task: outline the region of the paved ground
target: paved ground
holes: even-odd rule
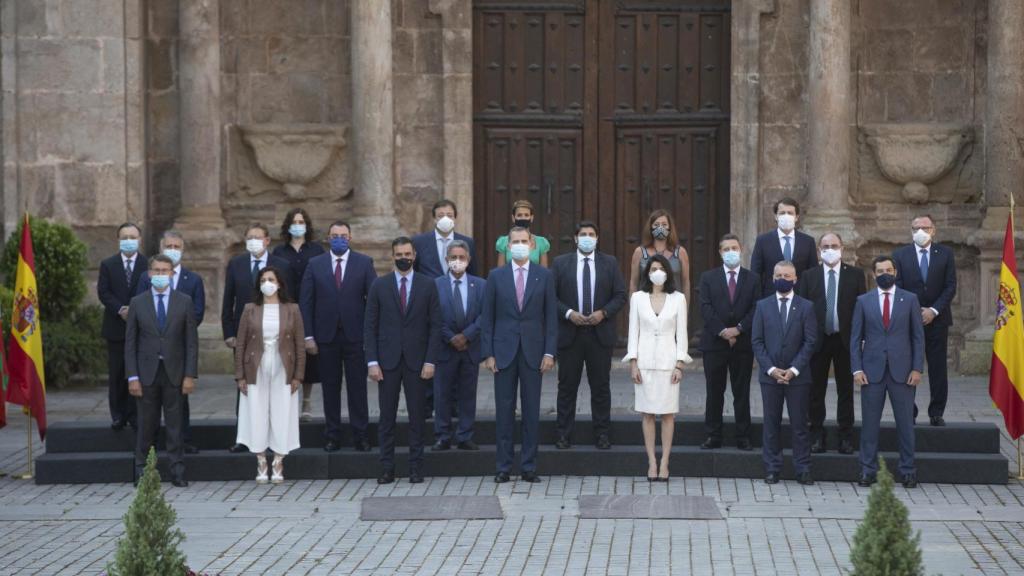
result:
[[[496,486],[489,477],[437,478],[415,486],[402,481],[382,488],[367,480],[289,481],[279,486],[259,486],[252,482],[195,482],[184,490],[165,486],[187,539],[183,547],[192,566],[214,574],[669,574],[834,574],[848,569],[849,548],[868,493],[849,483],[820,482],[808,488],[789,481],[771,487],[752,480],[674,478],[667,484],[650,484],[642,478],[582,477],[545,477],[543,484],[512,483]],[[127,484],[41,486],[0,477],[0,574],[100,574],[123,531],[121,518],[134,493]],[[1015,480],[1006,486],[924,484],[916,490],[897,489],[898,496],[909,506],[915,530],[919,530],[928,574],[1024,574],[1024,484]],[[360,499],[391,495],[498,495],[505,513],[504,521],[359,522]],[[724,521],[579,520],[578,497],[585,494],[650,494],[708,495],[717,501]],[[947,420],[998,422],[999,417],[987,396],[987,380],[958,377],[953,383]],[[106,418],[104,390],[52,391],[48,397],[50,421]],[[231,413],[234,393],[227,378],[204,378],[193,404],[193,418],[226,417]],[[17,473],[25,466],[25,418],[10,406],[9,425],[0,432],[0,470]],[[681,386],[682,412],[695,415],[703,410],[703,378],[696,367]],[[613,376],[614,411],[629,413],[633,391],[620,367]],[[479,398],[482,413],[494,404],[490,379],[482,377]],[[543,407],[553,412],[555,384],[545,381]],[[1016,469],[1016,450],[1006,436],[1001,449]],[[589,399],[582,393],[580,411],[589,412]],[[760,414],[760,404],[755,393],[754,414]],[[928,396],[924,385],[918,402]]]

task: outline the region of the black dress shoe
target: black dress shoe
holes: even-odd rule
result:
[[[118,419],[113,421],[110,426],[112,430],[116,431],[120,431],[124,429],[127,424],[126,421]]]
[[[332,440],[328,440],[323,447],[326,452],[336,452],[340,450],[340,445],[338,441]]]
[[[930,417],[930,425],[936,427],[941,427],[945,426],[945,422],[943,417]]]
[[[532,483],[538,483],[542,481],[535,471],[524,471],[521,475],[520,479],[525,482]]]
[[[494,483],[506,483],[510,481],[510,477],[509,473],[505,472],[498,472],[494,478]]]
[[[234,453],[242,453],[249,452],[248,447],[240,443],[236,443],[228,449],[229,452]]]
[[[722,442],[708,437],[700,446],[701,450],[706,450],[717,449],[722,447]]]
[[[371,449],[370,443],[364,438],[359,438],[354,441],[353,446],[356,451],[361,452],[369,452]]]
[[[376,482],[381,485],[393,483],[395,479],[394,471],[389,470],[381,473]]]
[[[555,446],[558,449],[562,450],[571,448],[571,443],[566,437],[561,437],[556,441]]]
[[[799,484],[804,485],[813,485],[814,483],[810,472],[805,472],[798,474],[796,479]]]
[[[199,449],[194,445],[186,443],[183,447],[184,453],[189,454],[199,454]]]
[[[432,451],[446,451],[451,449],[451,445],[450,441],[444,440],[439,440],[433,444],[431,448]]]
[[[411,471],[408,478],[409,483],[414,484],[423,483],[424,479],[422,475],[419,471]]]
[[[737,439],[737,449],[744,451],[748,451],[752,450],[752,446],[750,440],[745,438]]]
[[[775,472],[771,472],[766,475],[765,480],[765,484],[777,484],[779,481],[779,474]]]
[[[810,449],[811,453],[825,453],[827,449],[824,437],[820,437],[815,440]]]
[[[184,477],[176,477],[172,479],[172,485],[181,488],[188,487],[189,483]]]
[[[606,450],[611,449],[611,444],[609,438],[605,435],[599,436],[595,445],[597,449]]]
[[[909,489],[918,487],[918,482],[915,474],[908,474],[904,476],[901,481],[903,486]]]
[[[854,449],[853,445],[851,441],[846,439],[842,439],[839,443],[838,451],[840,454],[844,454],[848,455],[854,453]]]
[[[876,475],[862,475],[858,482],[858,486],[868,488],[866,487],[870,487],[876,483],[877,479]]]
[[[474,451],[478,451],[480,448],[475,442],[471,440],[466,440],[468,441],[459,442],[456,447],[460,450]]]

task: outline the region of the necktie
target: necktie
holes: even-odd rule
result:
[[[593,307],[592,298],[591,270],[589,262],[590,258],[585,256],[584,261],[582,287],[582,313],[585,315],[591,315]]]
[[[518,309],[522,311],[524,302],[525,284],[525,269],[521,267],[517,269],[517,275],[515,283]]]
[[[465,325],[465,311],[460,288],[461,280],[457,279],[454,282],[453,294],[454,306],[454,313],[457,329],[462,330]]]
[[[125,260],[125,268],[126,284],[130,286],[132,278],[132,266],[133,260]]]
[[[336,289],[340,290],[342,282],[342,258],[336,258],[336,265],[334,271],[334,280],[336,285]]]
[[[157,293],[158,300],[157,309],[157,314],[158,326],[161,332],[165,331],[167,318],[166,315],[166,309],[164,303],[164,294]]]
[[[788,298],[780,298],[780,312],[782,323],[783,331],[785,331],[786,326],[788,319],[788,309],[787,304]]]
[[[835,319],[835,313],[837,284],[835,274],[835,270],[829,270],[829,276],[826,293],[826,334],[833,334],[836,332]]]
[[[258,259],[253,261],[253,264],[251,272],[253,284],[255,284],[257,280],[259,273],[261,260]]]
[[[889,294],[888,292],[884,292],[883,314],[882,315],[883,324],[886,330],[888,330],[890,323],[890,305]]]
[[[784,260],[792,261],[792,250],[790,240],[791,240],[789,236],[785,236],[783,237],[785,244],[783,254]]]
[[[407,278],[402,276],[400,283],[400,310],[402,315],[404,315],[406,311],[407,301]]]
[[[920,252],[921,256],[920,261],[920,266],[921,276],[923,281],[927,281],[928,274],[929,268],[929,264],[928,249],[921,249]]]
[[[448,273],[447,252],[447,247],[449,242],[452,238],[440,238],[441,246],[441,254],[439,258],[443,272],[447,274]]]
[[[730,303],[734,303],[736,288],[737,287],[736,280],[736,271],[729,271],[729,278],[728,287]]]

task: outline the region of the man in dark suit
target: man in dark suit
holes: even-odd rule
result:
[[[818,337],[816,316],[811,302],[796,295],[794,288],[798,278],[793,264],[786,260],[775,264],[773,287],[776,293],[757,302],[752,329],[752,347],[759,366],[759,373],[763,402],[763,455],[766,471],[765,483],[772,484],[778,483],[783,462],[781,442],[782,406],[787,405],[792,436],[791,443],[797,481],[804,485],[813,484],[810,468],[810,446],[807,430],[808,408],[811,378],[810,363]]]
[[[473,428],[475,423],[477,386],[480,361],[480,320],[486,281],[466,272],[472,257],[469,245],[461,240],[455,240],[448,244],[447,253],[448,274],[435,279],[440,304],[441,320],[441,337],[434,380],[435,416],[434,425],[436,440],[432,450],[450,450],[453,436],[458,448],[464,450],[479,450],[473,439]],[[457,429],[453,435],[451,422],[453,404],[457,404]]]
[[[741,267],[741,243],[735,234],[725,234],[719,242],[719,251],[724,267],[706,270],[701,276],[699,293],[701,312],[704,323],[700,344],[703,357],[707,396],[705,416],[706,439],[701,449],[714,449],[722,447],[722,418],[727,378],[731,379],[736,428],[736,446],[742,450],[751,450],[749,393],[753,359],[750,336],[755,306],[760,298],[761,280],[749,270]]]
[[[554,366],[558,332],[557,315],[558,305],[553,277],[545,267],[531,263],[529,257],[532,235],[527,228],[513,227],[509,234],[509,248],[512,258],[507,265],[492,270],[488,278],[481,321],[481,355],[485,358],[484,367],[494,373],[495,385],[497,448],[495,483],[509,482],[514,452],[513,436],[517,387],[520,394],[522,425],[521,480],[532,483],[541,481],[536,471],[540,401],[542,375]]]
[[[812,453],[825,453],[828,445],[824,424],[826,413],[825,401],[830,369],[834,367],[837,396],[837,420],[839,428],[838,451],[843,454],[853,454],[853,429],[854,421],[853,384],[849,358],[851,320],[857,297],[866,291],[864,270],[842,262],[842,240],[838,234],[826,233],[820,238],[819,246],[822,265],[804,272],[797,287],[797,295],[813,302],[818,323],[819,339],[811,364],[812,381],[809,414]]]
[[[135,296],[130,303],[126,326],[125,361],[131,395],[137,398],[140,421],[135,449],[135,481],[141,477],[149,449],[153,444],[160,422],[162,409],[166,432],[165,438],[173,485],[179,487],[187,486],[183,453],[181,401],[183,396],[194,392],[198,361],[198,336],[193,304],[190,298],[182,292],[170,289],[173,261],[162,254],[149,259],[149,273],[152,286],[150,291]]]
[[[193,303],[197,326],[201,324],[205,313],[205,289],[202,277],[198,274],[182,266],[181,261],[184,248],[184,240],[182,235],[174,230],[167,230],[162,236],[160,242],[161,253],[170,258],[174,265],[169,288],[173,291],[179,291],[189,296]],[[190,423],[190,415],[189,398],[186,394],[183,398],[182,412],[183,420],[183,433],[184,451],[188,454],[195,454],[199,452],[198,448],[193,444]],[[139,293],[147,292],[151,289],[151,285],[148,274],[141,279]]]
[[[98,298],[104,308],[102,334],[107,343],[108,355],[108,398],[112,430],[122,430],[126,424],[137,428],[136,402],[130,396],[125,371],[125,333],[130,301],[137,292],[141,277],[145,275],[148,265],[147,258],[139,252],[141,231],[134,223],[124,223],[119,226],[117,233],[119,244],[119,252],[100,263],[97,287]]]
[[[369,417],[367,394],[367,367],[364,350],[364,315],[368,295],[373,282],[377,278],[372,257],[350,249],[351,227],[347,222],[336,221],[328,229],[329,251],[310,260],[303,277],[299,302],[303,317],[307,352],[318,355],[318,365],[321,377],[325,419],[325,451],[334,452],[340,450],[342,373],[344,373],[350,422],[352,427],[354,448],[364,453],[371,449],[367,431]]]
[[[441,334],[441,316],[435,279],[416,274],[412,269],[416,254],[410,238],[402,236],[392,242],[394,272],[374,280],[367,300],[364,339],[370,379],[379,383],[379,404],[380,410],[379,433],[381,473],[377,480],[380,485],[394,482],[394,432],[400,393],[404,391],[409,419],[409,483],[423,482],[422,468],[425,420],[424,415],[426,382],[433,378]]]
[[[610,375],[612,350],[617,342],[615,316],[626,302],[625,285],[616,257],[597,251],[598,231],[595,222],[583,220],[576,227],[576,251],[556,257],[552,268],[558,302],[559,324],[558,344],[559,356],[557,407],[558,439],[555,446],[560,449],[570,448],[575,419],[578,391],[585,365],[591,394],[591,409],[596,448],[610,450]]]
[[[815,242],[811,236],[795,229],[800,217],[800,208],[798,202],[791,198],[783,198],[776,202],[773,209],[778,228],[757,237],[751,259],[750,270],[760,277],[762,284],[762,296],[773,294],[774,264],[783,260],[790,261],[794,266],[799,277],[804,271],[817,265]]]
[[[245,235],[246,254],[238,255],[230,260],[226,269],[224,290],[221,313],[222,330],[226,345],[231,349],[235,348],[238,324],[246,304],[252,302],[259,271],[269,265],[282,270],[288,270],[288,262],[281,258],[273,256],[267,250],[270,244],[270,235],[267,226],[255,222],[247,228]],[[242,453],[249,452],[248,447],[237,443],[228,449],[233,453]],[[236,391],[236,415],[240,393]]]
[[[916,487],[917,481],[914,459],[915,442],[913,424],[913,409],[916,387],[920,383],[925,353],[926,341],[918,298],[911,292],[895,287],[899,272],[890,256],[878,256],[873,262],[873,271],[878,288],[858,297],[851,324],[851,367],[855,383],[860,387],[862,406],[862,424],[860,444],[861,475],[859,485],[867,488],[876,481],[878,466],[877,454],[880,423],[887,393],[896,423],[900,456],[899,469],[902,484],[908,488]]]
[[[947,354],[949,330],[953,323],[951,304],[956,294],[957,282],[954,254],[951,248],[932,242],[936,231],[933,219],[928,215],[921,215],[912,220],[913,244],[902,247],[893,253],[897,273],[896,278],[897,286],[916,295],[921,306],[921,315],[924,329],[930,400],[928,408],[929,421],[932,426],[945,426],[943,418],[948,396],[948,379]],[[916,403],[913,410],[915,421],[918,413]]]

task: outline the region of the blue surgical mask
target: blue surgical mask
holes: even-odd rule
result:
[[[512,244],[509,249],[512,259],[519,261],[527,259],[529,257],[530,249],[529,245],[525,244]]]
[[[163,250],[163,254],[168,257],[172,260],[175,266],[179,265],[182,255],[182,250],[168,248]]]
[[[167,288],[170,284],[170,275],[152,275],[150,278],[151,285],[158,290],[163,290]]]
[[[773,284],[776,292],[784,294],[788,293],[792,291],[794,286],[794,281],[787,279],[782,278],[774,279]]]
[[[119,248],[122,253],[129,254],[137,252],[139,247],[139,239],[121,239],[119,242]]]
[[[586,254],[592,253],[595,249],[597,244],[597,239],[593,237],[589,236],[578,236],[578,247],[580,251]]]
[[[340,237],[330,238],[330,244],[331,250],[334,254],[339,256],[344,255],[348,251],[349,247],[349,240],[346,238]]]
[[[300,237],[304,237],[306,233],[306,226],[302,224],[292,224],[289,228],[289,233],[292,237],[296,238]]]
[[[887,290],[893,287],[897,278],[891,274],[882,274],[875,277],[876,283],[881,290]]]
[[[740,263],[741,257],[740,252],[732,250],[725,252],[721,255],[723,262],[727,267],[732,268],[737,267]]]

